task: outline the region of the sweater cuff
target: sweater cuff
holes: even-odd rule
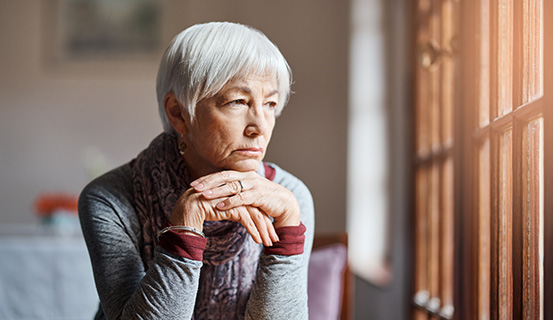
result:
[[[206,247],[207,239],[192,235],[188,234],[179,233],[172,230],[164,233],[161,237],[159,241],[158,245],[169,252],[182,257],[198,261],[203,261],[203,253]]]
[[[287,256],[303,254],[304,250],[305,235],[306,227],[302,223],[298,226],[291,226],[283,227],[275,229],[280,241],[273,243],[273,246],[269,247],[264,247],[263,253],[267,255],[283,255]]]

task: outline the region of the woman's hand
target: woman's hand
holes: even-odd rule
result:
[[[200,178],[192,182],[191,185],[196,191],[201,193],[207,199],[217,201],[216,208],[220,210],[230,211],[244,207],[248,208],[252,207],[257,209],[261,212],[274,218],[274,228],[286,226],[296,226],[300,225],[300,211],[298,202],[294,195],[288,190],[280,185],[269,180],[252,171],[250,172],[243,172],[228,170],[208,175]]]
[[[254,207],[236,207],[229,210],[221,210],[217,209],[216,205],[226,198],[207,199],[203,194],[198,192],[194,189],[190,188],[180,197],[172,211],[169,221],[172,225],[184,225],[193,227],[199,230],[203,230],[203,221],[215,221],[228,220],[237,222],[243,225],[256,243],[262,243],[266,246],[272,246],[272,243],[279,240],[269,217]]]

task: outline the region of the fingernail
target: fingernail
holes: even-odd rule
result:
[[[203,192],[202,193],[202,194],[208,196],[213,194],[213,191],[211,190],[207,190]]]
[[[219,202],[221,203],[218,203],[216,207],[220,209],[224,208],[225,207],[225,203],[223,202]]]
[[[192,188],[193,187],[194,187],[195,190],[199,191],[204,188],[204,185],[200,183],[201,184],[196,184],[193,186],[192,185],[191,183]]]
[[[190,183],[191,188],[192,187],[196,186],[199,182],[198,181],[194,181]]]

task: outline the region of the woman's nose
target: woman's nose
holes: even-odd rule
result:
[[[245,134],[248,136],[253,136],[264,135],[268,129],[269,125],[268,121],[267,116],[262,108],[263,107],[251,107],[248,113],[247,125],[245,129]]]

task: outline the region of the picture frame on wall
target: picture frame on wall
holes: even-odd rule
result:
[[[128,64],[132,62],[158,59],[161,52],[161,46],[164,41],[162,27],[163,1],[155,0],[48,0],[43,2],[43,45],[45,61],[50,66],[61,67],[70,66],[74,68],[98,65],[98,63],[115,65],[122,64]]]

